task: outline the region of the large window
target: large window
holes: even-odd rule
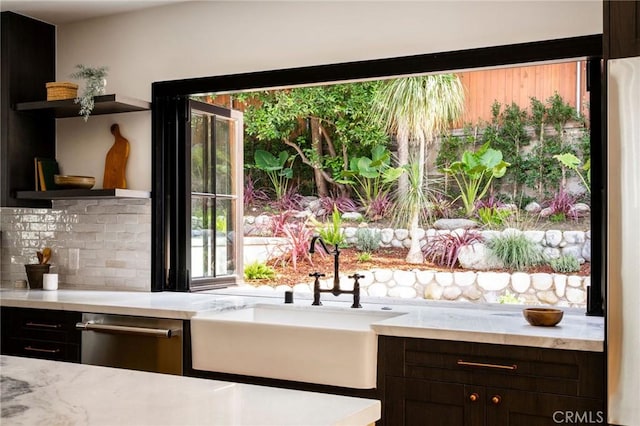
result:
[[[591,269],[592,283],[588,311],[597,313],[602,311],[602,248],[604,240],[603,221],[604,212],[603,203],[604,173],[604,148],[601,144],[600,112],[601,96],[599,84],[601,76],[600,63],[602,40],[600,35],[576,38],[416,56],[294,69],[157,83],[153,85],[154,117],[154,138],[158,148],[154,153],[154,248],[153,289],[187,290],[196,281],[193,248],[183,236],[187,230],[191,236],[191,216],[188,226],[174,220],[184,210],[198,210],[204,230],[205,222],[212,239],[202,242],[202,248],[197,257],[198,266],[204,279],[205,274],[215,277],[223,259],[235,267],[235,273],[239,275],[237,251],[235,263],[225,250],[216,251],[224,246],[223,241],[218,241],[215,222],[219,220],[221,227],[229,231],[222,219],[225,208],[220,205],[221,196],[212,197],[205,191],[201,193],[189,187],[189,207],[180,204],[182,190],[186,192],[184,175],[180,165],[189,156],[174,147],[181,147],[179,139],[189,111],[180,100],[197,93],[213,93],[220,94],[269,88],[333,83],[345,81],[380,79],[410,75],[539,62],[583,58],[590,59],[589,78],[592,89],[588,101],[591,107],[591,154],[594,161],[591,166],[593,193],[591,203],[594,207],[592,222],[593,265]],[[210,259],[220,259],[212,269]],[[183,265],[184,272],[180,267],[175,271],[174,265]],[[169,207],[162,205],[163,201],[169,203]]]

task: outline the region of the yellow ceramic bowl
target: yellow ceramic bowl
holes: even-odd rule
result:
[[[54,175],[54,183],[58,186],[65,188],[90,189],[95,185],[95,177],[85,176],[58,175],[57,175]]]

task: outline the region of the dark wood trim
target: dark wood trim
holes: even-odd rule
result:
[[[393,58],[306,67],[269,71],[159,82],[153,83],[154,93],[158,96],[177,96],[198,93],[235,91],[242,90],[279,87],[306,84],[334,82],[357,79],[379,78],[419,73],[436,72],[469,69],[572,58],[602,56],[602,34],[562,39],[498,46]]]
[[[604,59],[610,59],[640,56],[640,0],[617,0],[613,1],[605,0],[603,3],[603,28],[604,32],[603,45]]]
[[[586,313],[591,316],[603,316],[606,285],[606,259],[607,225],[606,221],[607,213],[606,181],[607,171],[607,130],[606,69],[606,61],[595,58],[587,62],[587,88],[589,92],[590,112],[590,120],[591,196],[591,206],[600,207],[591,209],[591,247],[592,251],[591,268],[591,285],[588,290]]]

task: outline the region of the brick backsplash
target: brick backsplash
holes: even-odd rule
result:
[[[151,199],[114,199],[110,200],[55,200],[52,209],[12,208],[0,208],[0,276],[3,287],[12,286],[15,280],[26,279],[24,264],[37,262],[36,251],[48,246],[53,252],[51,260],[52,270],[58,273],[61,288],[150,291],[151,261]],[[70,268],[69,260],[76,251],[79,255],[78,269]]]

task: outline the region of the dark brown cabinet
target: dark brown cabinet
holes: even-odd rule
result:
[[[0,66],[1,81],[0,104],[0,207],[50,207],[51,202],[40,200],[18,200],[15,195],[16,190],[33,190],[35,186],[34,156],[55,158],[55,119],[53,114],[27,114],[16,111],[14,107],[18,103],[47,98],[45,84],[55,80],[55,26],[10,12],[1,12],[1,50],[2,60]]]
[[[601,353],[463,342],[387,337],[383,336],[386,364],[384,417],[386,425],[413,425],[436,424],[440,426],[521,425],[533,426],[563,423],[575,418],[596,420],[604,418],[604,357]]]
[[[82,314],[77,312],[19,308],[1,307],[1,318],[2,354],[71,362],[80,362],[80,332],[75,327],[76,323],[81,321]]]
[[[605,1],[603,14],[604,18],[604,51],[606,59],[612,59],[636,56],[640,56],[640,0],[629,0],[621,1],[618,0],[614,1]]]

